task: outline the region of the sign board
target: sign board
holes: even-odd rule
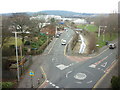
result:
[[[34,76],[34,72],[31,70],[29,73],[30,76]]]

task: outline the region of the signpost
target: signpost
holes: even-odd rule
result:
[[[29,73],[29,74],[31,77],[31,83],[32,81],[31,85],[32,89],[33,87],[33,80],[34,72],[31,70]]]

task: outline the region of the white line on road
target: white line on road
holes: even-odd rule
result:
[[[111,54],[113,53],[109,54],[109,55],[113,55]]]
[[[55,86],[55,88],[61,88],[59,86]]]
[[[50,83],[49,84],[56,88],[60,88],[60,87],[47,80],[45,81]]]
[[[66,75],[66,78],[68,78],[68,74],[69,74],[73,71],[69,71]]]
[[[100,70],[100,68],[97,69]]]
[[[82,84],[82,82],[81,82],[77,82],[75,83]]]
[[[94,64],[93,64],[88,67],[94,68],[97,66]]]
[[[105,63],[100,66],[105,67],[106,67],[107,63],[106,61]]]
[[[92,79],[91,81],[88,81],[87,84],[92,83]]]
[[[57,39],[56,38],[53,44],[48,53],[48,55],[51,51]]]
[[[55,87],[57,85],[53,84],[51,85]]]

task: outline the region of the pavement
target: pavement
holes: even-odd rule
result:
[[[20,81],[18,84],[18,87],[16,88],[37,88],[41,85],[43,84],[46,79],[46,74],[45,74],[43,69],[41,65],[42,65],[44,59],[41,57],[46,55],[49,54],[50,51],[52,47],[56,40],[56,39],[55,37],[45,50],[42,55],[40,55],[32,56],[32,59],[33,63],[29,68],[24,75],[21,76]],[[30,76],[29,73],[31,70],[34,72],[34,76]]]

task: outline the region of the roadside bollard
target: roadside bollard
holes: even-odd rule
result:
[[[38,84],[40,84],[40,79],[38,77]]]

